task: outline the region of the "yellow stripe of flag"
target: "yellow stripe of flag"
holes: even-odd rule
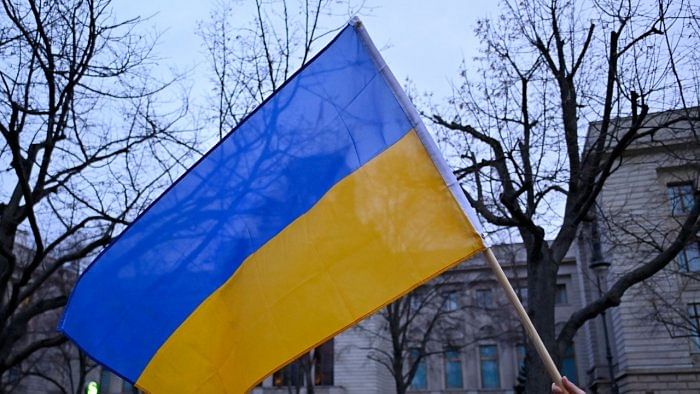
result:
[[[259,378],[290,361],[422,283],[483,249],[480,236],[475,232],[451,194],[415,132],[411,131],[389,149],[337,184],[311,209],[247,259],[234,276],[208,298],[175,332],[157,352],[137,382],[139,386],[163,393],[215,392],[224,388],[229,392],[241,392],[254,386]]]

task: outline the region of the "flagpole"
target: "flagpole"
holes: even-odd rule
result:
[[[436,165],[438,171],[444,179],[451,193],[468,218],[477,233],[481,233],[479,223],[468,203],[459,183],[450,169],[442,158],[440,152],[422,121],[419,114],[384,61],[358,17],[353,17],[348,23],[354,27],[366,45],[367,49],[377,68],[383,76],[393,92],[397,100],[409,118],[418,136]],[[507,296],[515,308],[521,321],[553,381],[566,393],[562,383],[562,379],[552,359],[524,309],[498,262],[490,249],[486,248],[484,253],[499,282],[506,292]]]
[[[493,271],[499,283],[503,288],[507,297],[515,309],[529,337],[552,380],[561,388],[566,392],[562,383],[562,378],[556,366],[528,315],[514,290],[495,256],[490,248],[486,248],[484,254],[489,265]]]

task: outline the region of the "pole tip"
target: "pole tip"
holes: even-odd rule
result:
[[[358,28],[362,26],[362,21],[360,20],[358,16],[353,16],[348,22],[348,24],[356,28]]]

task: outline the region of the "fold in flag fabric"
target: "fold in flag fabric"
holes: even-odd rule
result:
[[[287,363],[447,269],[485,248],[461,191],[415,111],[386,66],[358,19],[354,19],[315,57],[182,176],[101,253],[81,277],[72,294],[59,328],[94,359],[143,390],[155,393],[200,392],[244,392]]]

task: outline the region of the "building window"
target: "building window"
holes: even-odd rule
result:
[[[678,265],[680,270],[684,272],[700,272],[700,245],[697,243],[693,243],[686,245],[684,249],[680,251],[676,257],[676,261]]]
[[[566,348],[562,358],[562,374],[568,378],[573,384],[578,384],[578,378],[574,346],[572,342]]]
[[[444,306],[445,311],[449,312],[453,312],[459,310],[458,293],[455,291],[450,291],[445,294],[445,308]]]
[[[421,309],[422,306],[426,297],[422,290],[415,290],[408,295],[410,304],[412,310],[417,310]]]
[[[304,371],[301,359],[297,359],[283,368],[277,371],[273,375],[273,385],[276,387],[289,387],[304,386]],[[301,357],[307,357],[305,355]]]
[[[457,349],[449,349],[445,354],[445,385],[446,389],[459,389],[463,388],[462,362],[461,355]]]
[[[21,370],[20,366],[16,365],[15,365],[8,370],[8,380],[5,382],[11,384],[15,384],[21,380],[22,376]]]
[[[525,362],[526,352],[526,348],[524,344],[516,344],[515,350],[516,358],[516,362],[518,370],[519,371],[520,371],[524,368]]]
[[[101,370],[100,377],[100,383],[99,385],[100,391],[108,393],[110,392],[111,378],[111,372],[104,368]]]
[[[131,383],[126,380],[122,380],[122,388],[121,392],[125,394],[127,393],[136,394],[138,393],[138,391]]]
[[[334,383],[334,341],[331,339],[317,348],[314,354],[314,373],[315,371],[314,380],[314,384],[318,386],[332,386]]]
[[[558,305],[563,305],[568,304],[568,300],[567,289],[565,284],[557,284],[556,289],[555,300],[555,304]]]
[[[480,364],[481,380],[481,387],[485,389],[500,388],[500,377],[498,353],[498,349],[496,345],[483,345],[479,347]]]
[[[692,182],[686,182],[682,183],[678,183],[668,184],[667,187],[668,194],[671,207],[671,214],[674,216],[680,216],[689,213],[692,208],[694,201],[694,188]]]
[[[523,287],[518,288],[518,295],[523,306],[526,306],[528,301],[528,290],[527,286],[523,286]]]
[[[687,305],[689,321],[691,326],[692,332],[691,336],[694,347],[693,351],[700,351],[700,303],[691,303]]]
[[[476,306],[483,308],[488,308],[493,307],[493,294],[491,289],[476,289]]]
[[[412,379],[410,384],[410,388],[416,390],[423,390],[427,389],[427,368],[425,358],[421,357],[419,361],[414,375]],[[411,349],[409,353],[409,367],[412,367],[418,359],[420,354],[419,349]]]
[[[334,346],[333,339],[332,339],[314,349],[312,361],[314,367],[312,378],[315,386],[328,386],[333,385],[334,363]],[[277,371],[273,375],[273,385],[276,387],[290,387],[305,386],[305,373],[309,365],[309,355],[305,354],[283,368]]]

